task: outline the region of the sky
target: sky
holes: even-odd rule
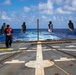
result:
[[[21,24],[22,26],[23,22],[26,22],[27,29],[33,28],[37,28],[37,19],[39,19],[39,22],[40,28],[48,28],[49,21],[52,21],[53,27],[53,28],[57,29],[55,28],[62,28],[60,29],[68,28],[68,24],[69,20],[73,20],[72,21],[74,24],[75,29],[76,27],[76,0],[0,0],[0,28],[3,24],[4,23],[8,24],[13,28],[21,28]]]

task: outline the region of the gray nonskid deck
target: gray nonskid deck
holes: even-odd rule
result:
[[[70,42],[72,43],[60,43],[56,44],[58,43],[54,44],[46,43],[46,42],[42,44],[41,41],[38,45],[35,41],[35,43],[13,43],[12,46],[13,50],[7,50],[6,48],[6,51],[3,47],[4,50],[1,51],[0,54],[6,52],[11,52],[16,51],[18,53],[19,50],[19,54],[16,55],[10,58],[10,57],[2,62],[2,63],[0,63],[0,75],[10,75],[8,74],[15,75],[38,75],[39,73],[40,72],[40,74],[43,75],[76,75],[76,57],[75,59],[76,51],[76,42],[74,41]],[[1,60],[7,56],[11,56],[10,55],[8,55],[12,53],[6,54],[8,53],[1,55],[0,56],[0,62],[1,62]],[[3,43],[3,46],[1,43],[0,46],[1,46],[5,47]],[[39,67],[40,67],[42,68],[38,68]],[[37,69],[41,69],[39,70]],[[38,73],[37,71],[38,71],[39,71]],[[37,53],[38,52],[40,53]],[[44,64],[46,65],[43,65]]]

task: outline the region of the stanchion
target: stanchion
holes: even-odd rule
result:
[[[37,41],[39,41],[39,19],[37,19]]]

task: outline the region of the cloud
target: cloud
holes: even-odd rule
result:
[[[48,0],[48,1],[51,1],[52,5],[53,8],[52,8],[52,14],[58,13],[57,14],[73,14],[76,11],[76,0]],[[47,11],[45,10],[43,12],[48,13],[49,14],[50,10],[47,10]],[[46,11],[46,12],[45,11]]]
[[[72,12],[75,11],[76,11],[76,8],[74,7],[68,6],[64,6],[64,9]]]
[[[73,1],[68,0],[68,4],[64,6],[64,8],[65,10],[73,12],[76,11],[76,0],[71,0]]]
[[[3,12],[1,18],[2,20],[6,20],[11,21],[11,18],[7,16],[6,12]]]
[[[53,20],[56,21],[57,21],[57,20],[56,16],[53,16]]]
[[[26,18],[26,14],[24,13],[17,14],[15,11],[10,14],[10,19],[11,17],[12,22],[18,22],[19,23],[25,20]]]
[[[51,15],[51,14],[72,14],[76,10],[76,1],[75,0],[72,0],[72,1],[71,0],[47,0],[47,2],[46,3],[39,3],[38,8],[39,8],[39,11],[41,14],[48,14],[48,15]],[[71,1],[71,2],[70,1]]]
[[[65,18],[64,16],[53,16],[53,19],[51,19],[57,22],[64,22]]]
[[[54,0],[54,2],[58,5],[60,5],[64,3],[64,0]]]
[[[9,0],[5,0],[3,4],[4,5],[11,5],[11,1]]]
[[[72,6],[75,7],[76,7],[76,0],[73,0],[72,2]]]
[[[76,12],[76,0],[73,0],[72,2],[72,6],[73,10],[75,10]]]
[[[51,0],[49,0],[45,3],[40,3],[38,6],[40,13],[45,14],[52,14],[53,12],[53,4]]]
[[[39,6],[34,6],[33,4],[30,8],[28,7],[24,7],[24,11],[27,12],[29,12],[31,10],[37,13],[39,13],[43,15],[46,14],[46,15],[59,14],[73,14],[74,12],[75,10],[76,12],[76,1],[74,0],[70,1],[72,0],[47,0],[47,2],[41,2],[37,5]],[[36,12],[37,11],[39,12]]]
[[[42,17],[43,19],[47,19],[47,18],[44,14]]]
[[[56,13],[63,14],[72,14],[72,11],[65,10],[62,8],[57,8],[56,11]]]
[[[28,7],[24,7],[24,12],[29,12],[30,10],[30,8]]]
[[[65,3],[66,4],[70,4],[71,1],[69,0],[65,0],[64,4]]]
[[[55,4],[56,3],[58,5],[63,5],[71,3],[70,2],[70,0],[53,0]]]

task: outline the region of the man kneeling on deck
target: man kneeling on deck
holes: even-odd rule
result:
[[[10,25],[7,25],[7,28],[5,29],[6,39],[5,44],[7,48],[11,47],[12,41],[12,35],[13,31],[11,27],[10,29]]]

